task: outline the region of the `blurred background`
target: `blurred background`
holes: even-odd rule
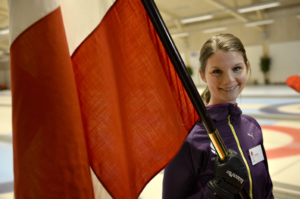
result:
[[[183,59],[188,67],[193,71],[192,78],[197,86],[201,86],[204,82],[201,82],[198,74],[199,62],[199,50],[203,44],[210,36],[221,33],[230,33],[240,38],[245,46],[251,66],[251,75],[248,80],[248,84],[265,84],[265,82],[272,84],[284,84],[287,77],[299,73],[300,56],[298,56],[300,49],[300,0],[205,0],[155,0],[158,8],[168,28]],[[10,88],[9,47],[9,26],[7,0],[0,0],[0,84],[2,88]],[[261,66],[262,58],[270,59],[270,67],[266,66]]]
[[[200,93],[205,89],[205,83],[201,81],[198,71],[199,67],[199,51],[205,41],[213,35],[224,33],[230,33],[240,38],[245,47],[251,67],[251,74],[247,81],[247,85],[238,102],[244,113],[254,117],[262,126],[269,163],[269,167],[274,186],[274,193],[276,198],[300,198],[300,181],[298,171],[300,164],[300,94],[285,85],[287,77],[300,74],[300,0],[185,0],[155,0],[158,8],[190,73],[192,78]],[[0,0],[0,199],[13,199],[13,162],[11,116],[11,98],[9,42],[9,25],[7,0]],[[146,186],[139,199],[152,199],[161,198],[163,171],[162,171]],[[285,151],[285,156],[276,155],[276,150]]]
[[[251,75],[248,80],[248,84],[265,84],[265,82],[273,84],[284,84],[287,77],[299,73],[299,68],[300,58],[298,55],[300,51],[300,0],[282,0],[278,1],[262,0],[161,0],[155,0],[160,11],[181,55],[187,66],[191,67],[193,72],[192,77],[196,85],[204,84],[199,79],[198,71],[199,67],[199,51],[205,41],[213,35],[223,33],[230,33],[240,38],[245,46],[251,66]],[[268,71],[268,66],[261,66],[262,58],[269,59],[271,64]]]

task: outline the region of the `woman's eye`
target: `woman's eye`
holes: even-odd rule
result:
[[[242,69],[242,67],[238,66],[239,67],[235,67],[234,66],[233,71],[238,71]]]
[[[220,74],[222,72],[219,70],[214,70],[213,73],[216,74]]]

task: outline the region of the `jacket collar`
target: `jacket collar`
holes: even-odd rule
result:
[[[226,103],[221,103],[223,104],[211,105],[207,105],[206,107],[214,123],[225,121],[227,121],[228,117],[229,114],[230,116],[233,121],[237,121],[237,120],[240,116],[242,113],[241,109],[239,108],[237,102],[236,104]]]

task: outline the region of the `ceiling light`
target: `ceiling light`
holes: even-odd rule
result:
[[[222,31],[227,30],[227,27],[218,27],[220,28],[216,28],[203,30],[203,33],[206,33],[204,34],[209,33],[218,32]]]
[[[250,27],[259,25],[263,25],[270,24],[274,22],[274,20],[265,20],[263,21],[259,21],[248,23],[245,24],[245,27]]]
[[[173,34],[171,35],[173,39],[174,38],[187,37],[189,34],[190,33],[179,33],[177,34]]]
[[[201,16],[190,18],[180,20],[180,22],[184,24],[188,23],[192,23],[193,22],[207,20],[213,18],[213,15],[204,15],[206,16]]]
[[[274,2],[276,3],[271,3],[267,4],[254,6],[246,8],[238,9],[239,14],[240,13],[243,13],[253,11],[264,9],[278,6],[281,4],[278,2]]]

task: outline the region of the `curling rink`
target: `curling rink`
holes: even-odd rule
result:
[[[237,101],[244,114],[254,117],[262,127],[264,139],[264,144],[266,149],[269,165],[269,169],[273,183],[273,192],[276,199],[292,199],[300,198],[300,177],[299,173],[300,163],[300,94],[286,86],[247,86]],[[0,91],[0,199],[13,199],[13,155],[12,150],[11,103],[11,91]],[[154,177],[145,188],[138,199],[158,199],[162,198],[162,189],[163,171],[162,171]],[[198,88],[200,93],[204,88]]]

